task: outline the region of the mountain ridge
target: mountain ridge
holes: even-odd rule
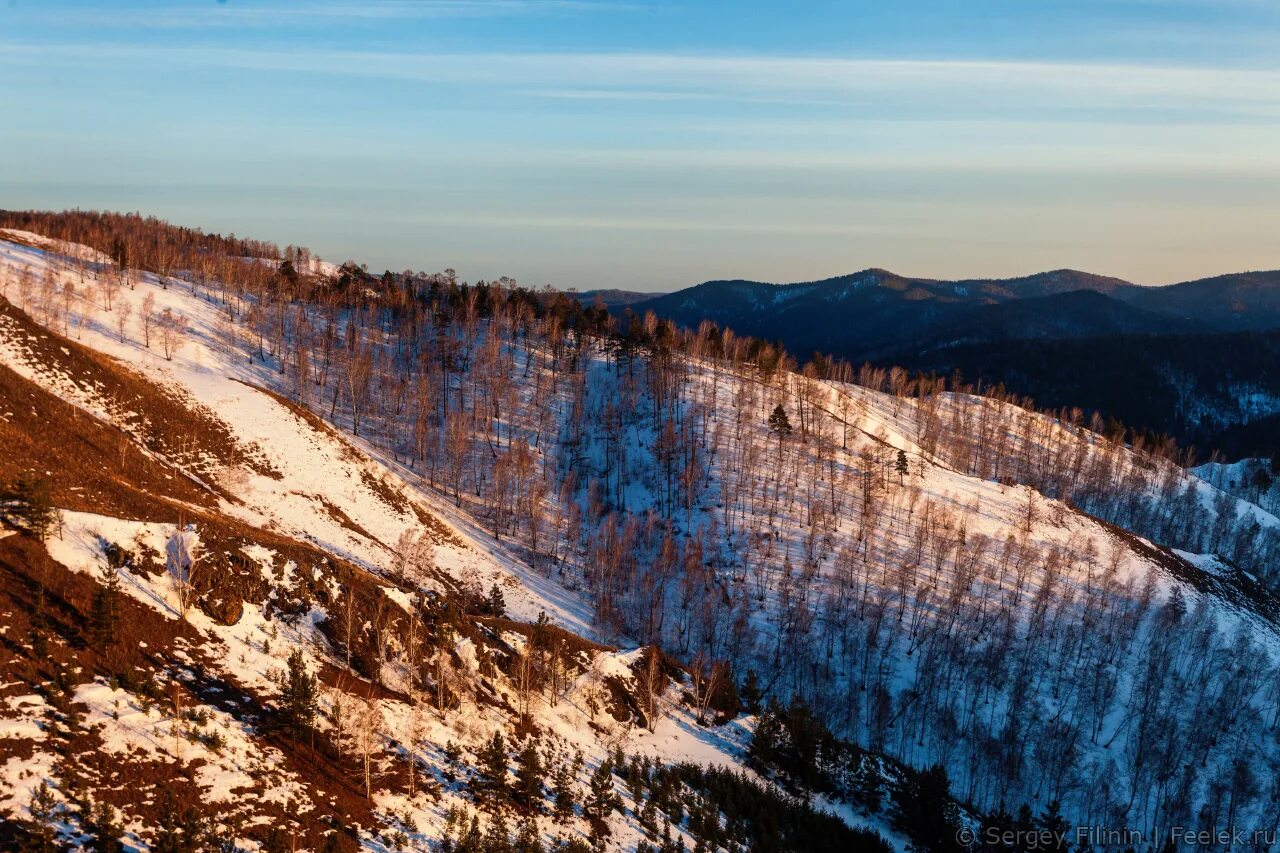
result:
[[[1079,270],[1061,269],[1010,278],[929,279],[908,277],[875,267],[822,280],[775,284],[746,280],[714,280],[610,310],[622,318],[651,313],[692,329],[708,322],[761,340],[776,341],[803,363],[816,353],[855,363],[900,366],[1007,388],[1055,407],[1076,406],[1117,418],[1135,428],[1169,434],[1184,443],[1246,455],[1269,455],[1280,446],[1280,396],[1280,369],[1265,361],[1234,364],[1226,374],[1200,376],[1199,363],[1218,363],[1218,353],[1191,354],[1206,346],[1259,350],[1259,342],[1245,336],[1280,332],[1280,270],[1232,273],[1165,285],[1142,285]],[[1057,352],[1079,363],[1096,364],[1095,348],[1122,357],[1136,353],[1152,362],[1141,370],[1105,359],[1081,378],[1040,353]],[[1110,389],[1112,368],[1122,368],[1135,387]],[[1232,406],[1225,402],[1238,393],[1250,399],[1261,393],[1260,405]],[[1138,346],[1146,340],[1169,342],[1170,346]],[[1108,409],[1095,408],[1100,400],[1111,401]]]
[[[877,287],[915,300],[933,298],[948,301],[1003,301],[1053,295],[1082,290],[1099,293],[1160,314],[1199,307],[1198,301],[1228,295],[1238,299],[1273,294],[1280,303],[1280,270],[1243,271],[1160,285],[1141,285],[1123,279],[1070,268],[1063,268],[1011,277],[975,277],[951,279],[909,276],[878,267],[817,279],[783,283],[749,279],[710,279],[670,293],[656,293],[645,299],[627,299],[634,310],[671,310],[673,306],[690,307],[690,301],[706,294],[731,295],[768,302],[754,297],[769,293],[775,303],[789,301],[801,295],[817,294],[828,300],[842,300],[848,292]],[[633,290],[628,297],[641,295]]]

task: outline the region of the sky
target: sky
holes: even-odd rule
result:
[[[875,266],[928,277],[1012,276],[1068,266],[1155,285],[1231,271],[1280,268],[1280,0],[923,0],[919,2],[825,2],[586,0],[321,0],[317,2],[0,0],[0,208],[137,210],[186,225],[308,247],[329,261],[358,260],[373,269],[455,270],[468,280],[509,275],[529,286],[671,290],[709,279],[809,280]]]

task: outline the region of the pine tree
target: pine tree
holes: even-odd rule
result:
[[[58,802],[47,782],[43,781],[32,795],[28,806],[32,825],[31,838],[32,845],[29,849],[43,853],[51,853],[55,848],[55,835],[53,823],[58,812]]]
[[[295,735],[299,736],[305,733],[311,732],[317,710],[317,681],[315,676],[307,672],[301,649],[295,649],[289,657],[282,687],[281,700],[282,708],[286,723]]]
[[[755,669],[749,669],[744,680],[740,693],[743,704],[750,713],[754,714],[759,713],[763,696],[758,681],[758,677]]]
[[[268,831],[267,836],[260,849],[259,853],[287,853],[288,847],[284,833],[279,826],[272,826]]]
[[[484,849],[484,840],[481,831],[478,815],[473,814],[466,832],[461,835],[455,848],[456,853],[481,853]]]
[[[1066,853],[1067,847],[1065,840],[1069,835],[1069,824],[1062,814],[1059,800],[1052,800],[1038,819],[1038,827],[1046,831],[1049,836],[1055,839],[1063,839],[1056,842],[1050,850]]]
[[[505,597],[500,587],[495,582],[492,586],[487,599],[487,608],[492,615],[500,618],[505,616]]]
[[[487,853],[511,853],[512,849],[510,842],[507,824],[502,812],[498,811],[492,818],[487,832],[485,836],[483,850]]]
[[[128,245],[123,238],[116,237],[112,243],[111,257],[121,272],[125,272],[129,267],[129,260]]]
[[[124,846],[121,839],[125,832],[119,822],[119,817],[114,807],[104,801],[100,800],[94,804],[91,814],[90,823],[94,838],[91,849],[95,853],[122,853]]]
[[[956,835],[956,807],[950,796],[949,781],[945,767],[937,765],[910,775],[893,794],[899,812],[900,824],[912,839],[925,849],[945,853],[959,851],[962,847]],[[1024,805],[1019,821],[1027,830],[1031,828],[1030,810]]]
[[[286,258],[279,264],[278,271],[281,278],[286,285],[292,286],[296,285],[299,279],[298,273],[294,265],[290,259]]]
[[[907,455],[903,449],[897,450],[897,457],[895,465],[895,469],[900,478],[900,484],[904,479],[909,473],[909,463]]]
[[[514,853],[545,853],[545,849],[542,843],[536,823],[531,819],[526,819],[521,825],[519,832],[514,845]]]
[[[499,731],[495,733],[478,755],[480,764],[473,786],[477,799],[496,805],[503,803],[508,798],[508,788],[507,775],[508,757],[504,739]]]
[[[108,565],[104,583],[96,588],[92,602],[90,618],[90,631],[94,644],[102,651],[116,642],[119,622],[120,594],[120,582],[118,570],[112,565]]]
[[[553,808],[555,816],[559,819],[563,820],[573,817],[575,801],[573,787],[573,772],[569,763],[557,765],[553,779]]]
[[[604,822],[613,811],[622,807],[621,798],[615,793],[613,781],[613,765],[608,760],[601,762],[592,775],[589,785],[589,791],[583,807],[584,815],[594,822]]]
[[[512,799],[520,807],[527,810],[537,810],[541,800],[544,771],[534,739],[529,737],[517,757],[516,778],[512,790]]]
[[[28,473],[21,475],[5,497],[13,504],[14,514],[24,522],[29,532],[42,541],[46,538],[56,519],[56,509],[53,507],[49,480]]]
[[[778,404],[770,415],[767,422],[770,430],[774,432],[778,439],[779,455],[781,458],[782,446],[783,441],[792,434],[793,428],[782,404]]]
[[[205,838],[208,832],[205,820],[198,810],[191,806],[180,808],[173,797],[172,793],[166,790],[161,805],[156,838],[152,845],[152,853],[195,853],[203,848]]]

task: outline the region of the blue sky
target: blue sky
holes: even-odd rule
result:
[[[664,2],[589,0],[353,0],[305,3],[196,0],[135,3],[0,0],[0,206],[131,209],[191,225],[309,246],[328,259],[356,258],[374,268],[455,269],[467,279],[512,275],[529,285],[671,289],[719,276],[799,281],[874,266],[928,276],[1012,275],[1069,266],[1156,284],[1238,269],[1280,268],[1280,2],[1270,0],[1075,0],[1071,2]]]

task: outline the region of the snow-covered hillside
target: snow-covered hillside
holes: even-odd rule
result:
[[[711,727],[698,722],[704,707],[681,697],[689,676],[665,664],[646,684],[647,706],[637,706],[641,650],[596,645],[585,603],[517,560],[473,519],[401,475],[277,390],[280,375],[243,355],[246,343],[219,310],[181,281],[138,273],[126,284],[101,271],[71,274],[49,241],[23,234],[21,243],[0,243],[7,308],[0,316],[0,366],[71,406],[62,415],[120,435],[108,458],[78,458],[86,466],[141,468],[184,487],[156,491],[116,515],[79,508],[111,506],[112,496],[82,485],[75,470],[40,470],[39,453],[9,458],[5,475],[30,468],[53,477],[58,524],[44,545],[57,567],[73,573],[54,584],[97,586],[84,610],[94,610],[109,583],[120,623],[104,643],[93,637],[96,622],[68,642],[69,660],[51,653],[40,611],[0,610],[0,629],[16,651],[5,658],[0,763],[8,792],[0,805],[13,817],[48,821],[60,842],[75,847],[114,827],[129,847],[160,844],[165,820],[190,835],[183,809],[199,802],[205,833],[249,849],[281,843],[346,848],[352,839],[368,849],[437,848],[447,835],[462,839],[483,800],[481,759],[495,734],[506,735],[515,767],[522,744],[536,743],[548,806],[521,806],[515,816],[480,815],[486,845],[517,816],[522,843],[573,848],[589,837],[629,851],[649,837],[691,847],[705,842],[706,829],[643,808],[643,789],[607,782],[633,761],[655,769],[687,761],[706,768],[741,769],[751,717]],[[316,733],[332,741],[335,755],[278,744],[282,683],[294,655],[301,675],[318,677]],[[70,309],[41,327],[40,285],[49,277],[77,282]],[[139,803],[101,765],[157,768],[158,785]],[[25,536],[8,537],[0,562],[16,569],[4,583],[19,584],[30,555]],[[158,318],[149,330],[134,322],[143,315],[181,317],[174,340],[161,344]],[[22,659],[35,656],[62,670],[53,685],[22,670]],[[616,807],[589,799],[603,766],[606,792],[618,787]],[[75,734],[73,755],[55,744],[62,724]],[[94,812],[100,802],[115,805],[115,818]],[[813,815],[779,795],[779,807]],[[449,609],[468,600],[476,616]]]
[[[0,540],[15,588],[59,578],[64,623],[101,609],[105,584],[117,582],[131,647],[50,628],[7,598],[0,770],[14,792],[0,808],[54,825],[65,842],[94,835],[91,805],[123,782],[86,767],[86,755],[120,756],[176,779],[173,796],[228,803],[215,820],[243,845],[268,844],[268,822],[318,848],[335,815],[348,813],[331,837],[377,849],[451,846],[483,805],[488,833],[501,815],[544,844],[594,838],[626,850],[677,843],[743,850],[754,828],[695,775],[679,817],[626,764],[745,768],[758,693],[782,706],[799,699],[842,739],[876,757],[874,779],[855,792],[827,755],[819,806],[902,847],[913,840],[900,790],[886,803],[866,791],[940,764],[961,807],[949,819],[981,822],[1021,807],[1137,829],[1270,820],[1280,756],[1274,737],[1280,605],[1273,593],[1280,522],[1271,512],[1161,459],[1108,441],[1077,425],[967,394],[907,394],[774,368],[721,333],[683,338],[652,322],[621,337],[503,287],[463,288],[448,280],[401,282],[400,296],[373,281],[311,282],[309,294],[241,291],[214,280],[118,271],[107,258],[26,234],[1,243],[0,365],[12,373],[0,424],[30,443],[0,474],[49,477],[61,520],[42,549],[25,534]],[[546,778],[507,811],[493,807],[493,734],[525,772],[535,749]],[[122,824],[132,845],[153,843],[165,805],[159,789]],[[26,671],[50,636],[74,636],[48,658],[65,665],[53,686]],[[319,677],[317,717],[303,726],[289,709],[309,673]],[[62,400],[60,439],[39,435],[43,397]],[[801,826],[819,817],[775,793]],[[110,452],[59,456],[70,440]],[[556,811],[558,790],[577,803]],[[752,781],[775,775],[757,762]]]
[[[1217,488],[1250,501],[1274,513],[1280,511],[1280,457],[1273,459],[1245,458],[1232,463],[1209,462],[1194,468],[1196,475]]]

